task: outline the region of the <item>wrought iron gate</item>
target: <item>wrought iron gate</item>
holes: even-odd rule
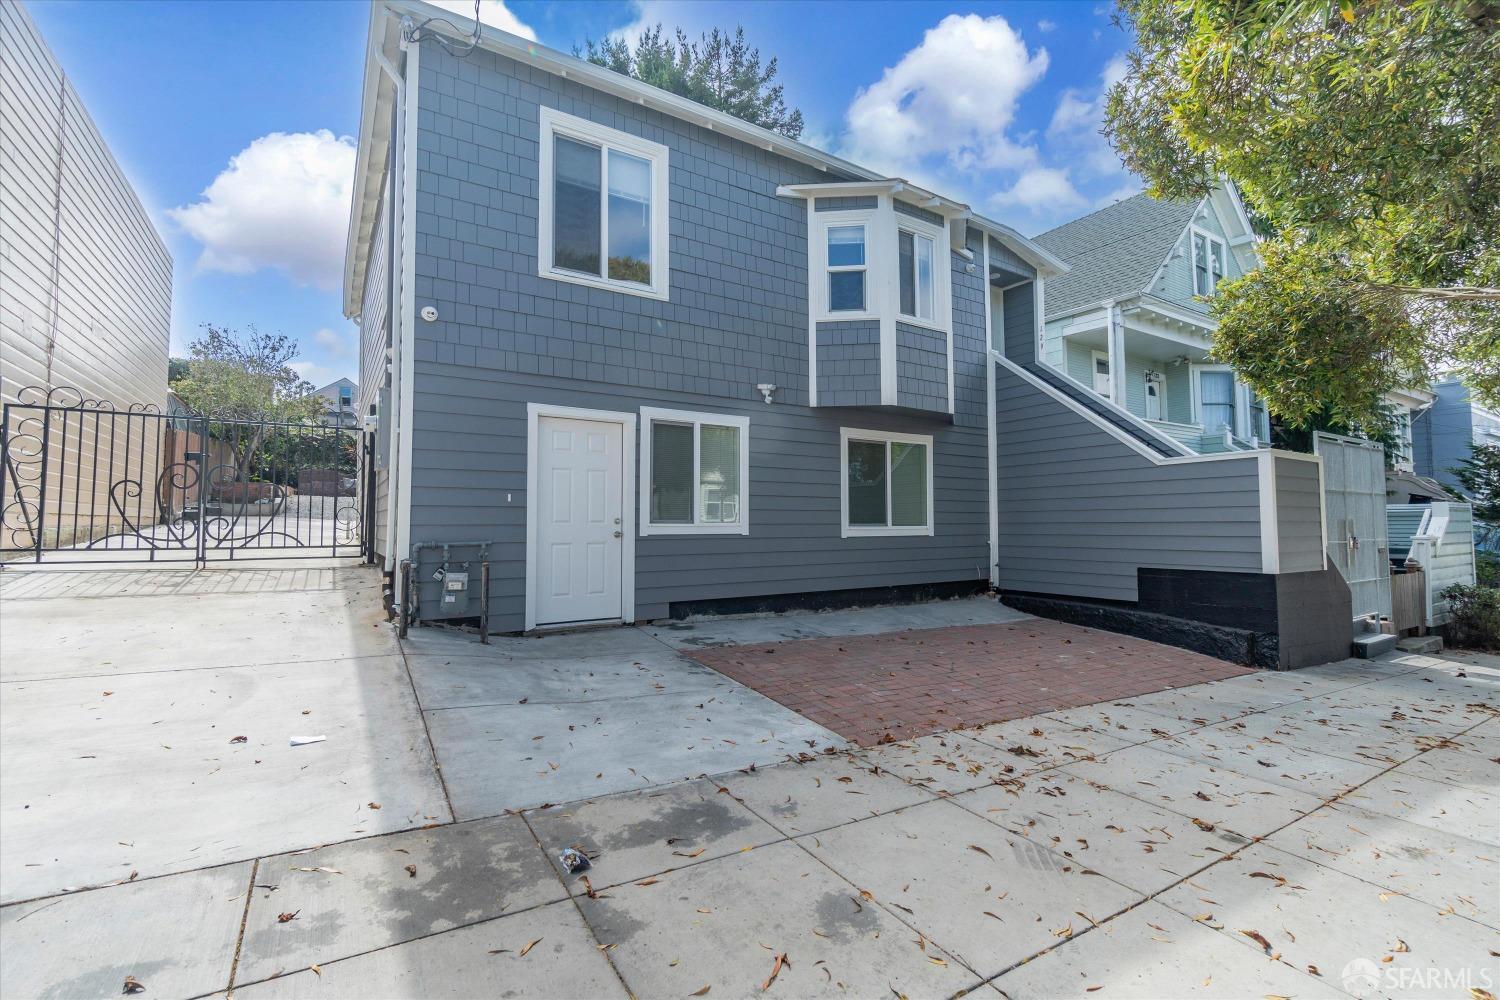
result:
[[[124,410],[61,386],[49,391],[30,387],[0,409],[0,561],[73,562],[193,561],[368,556],[367,477],[374,462],[370,435],[339,426],[170,414],[135,403]]]

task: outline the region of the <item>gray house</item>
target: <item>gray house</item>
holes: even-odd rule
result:
[[[1470,457],[1473,447],[1479,445],[1500,445],[1500,414],[1475,402],[1466,387],[1455,378],[1448,378],[1431,386],[1436,400],[1413,421],[1414,466],[1417,475],[1434,479],[1449,489],[1462,489],[1451,470]]]
[[[412,0],[376,0],[372,9],[354,203],[346,265],[345,310],[363,330],[359,410],[377,421],[376,551],[390,573],[410,562],[419,618],[475,618],[477,597],[437,578],[491,564],[490,628],[503,631],[972,591],[992,585],[1030,607],[1271,665],[1294,665],[1348,652],[1348,596],[1324,569],[1318,460],[1265,450],[1203,455],[1094,396],[1039,359],[1046,284],[1068,270],[1054,253],[965,205],[489,27],[466,55],[430,39],[436,9]],[[441,12],[463,32],[472,22]]]

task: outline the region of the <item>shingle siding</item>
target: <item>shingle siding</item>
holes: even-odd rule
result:
[[[944,413],[948,412],[947,387],[947,336],[942,332],[899,322],[896,326],[898,406]]]
[[[856,210],[874,210],[877,206],[877,198],[871,194],[863,196],[847,196],[814,198],[814,211],[825,212]]]
[[[821,322],[817,324],[818,358],[818,400],[820,406],[879,406],[881,401],[880,356],[880,333],[878,321]]]
[[[653,405],[749,417],[749,535],[641,536],[635,539],[636,617],[663,617],[673,602],[981,579],[987,574],[983,281],[954,256],[956,418],[934,415],[808,407],[807,211],[804,201],[776,197],[777,185],[837,181],[837,177],[479,49],[459,60],[430,45],[422,48],[419,96],[416,307],[435,306],[439,321],[417,323],[411,518],[413,542],[491,539],[494,628],[523,628],[526,544],[526,403],[537,402],[620,412]],[[543,105],[663,144],[670,148],[670,301],[662,302],[537,276],[537,109]],[[841,538],[839,427],[858,427],[934,435],[934,536]],[[820,328],[818,340],[848,351],[848,358],[820,357],[819,379],[868,378],[853,362],[869,360],[870,334],[855,323]],[[424,581],[423,607],[437,608],[436,586]],[[773,404],[763,402],[757,383],[777,385]],[[847,390],[820,381],[820,394]],[[870,392],[859,380],[847,392]]]

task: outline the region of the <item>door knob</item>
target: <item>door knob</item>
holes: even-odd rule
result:
[[[619,530],[615,530],[613,533],[613,536],[618,539],[623,537],[623,533]]]

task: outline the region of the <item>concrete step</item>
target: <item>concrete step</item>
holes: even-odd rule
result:
[[[1437,635],[1430,635],[1426,636],[1413,636],[1400,639],[1396,644],[1396,648],[1405,653],[1420,654],[1433,654],[1441,651],[1444,645],[1442,637]]]
[[[1362,658],[1373,658],[1396,648],[1398,640],[1396,636],[1383,633],[1366,633],[1356,637],[1353,641],[1353,651],[1355,656]]]

